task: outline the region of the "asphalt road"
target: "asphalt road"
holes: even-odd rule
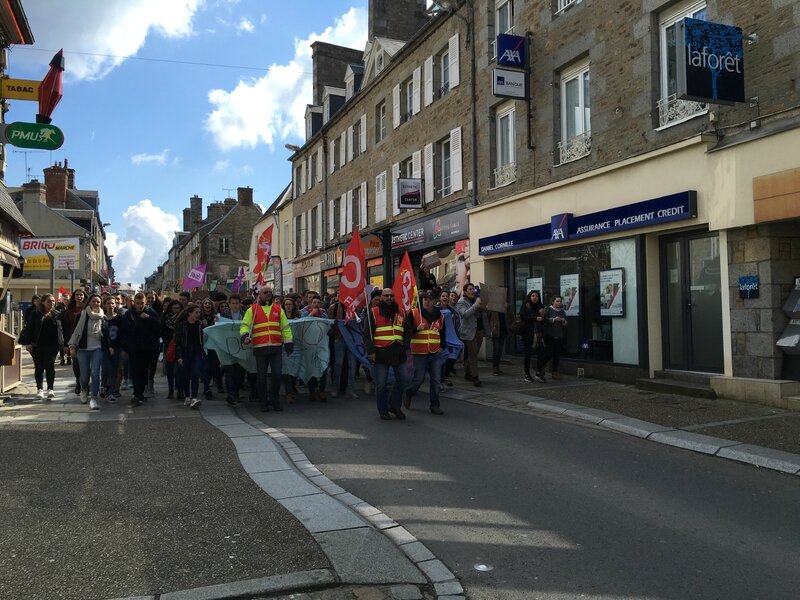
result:
[[[645,441],[563,419],[443,399],[444,417],[431,416],[422,397],[405,422],[378,420],[373,400],[332,400],[325,406],[301,400],[283,413],[263,415],[265,421],[287,433],[328,477],[398,521],[422,541],[460,578],[470,599],[675,599],[797,599],[800,591],[800,478]],[[490,565],[491,571],[475,570],[477,564]]]

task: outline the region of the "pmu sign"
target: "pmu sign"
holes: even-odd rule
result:
[[[15,122],[0,127],[2,138],[5,142],[17,147],[50,150],[54,150],[60,148],[64,142],[64,133],[57,127],[50,124]]]
[[[683,99],[721,104],[732,104],[745,101],[742,30],[737,27],[688,18],[676,23],[677,81],[677,97]]]
[[[503,66],[511,67],[521,69],[527,68],[526,37],[507,34],[501,34],[497,36],[497,64]]]

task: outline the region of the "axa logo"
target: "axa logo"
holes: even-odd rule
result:
[[[522,60],[520,52],[517,50],[508,49],[503,52],[500,58],[500,63],[508,63],[521,64]]]
[[[565,239],[565,235],[563,229],[564,228],[554,228],[552,232],[551,241],[558,240],[563,240]]]

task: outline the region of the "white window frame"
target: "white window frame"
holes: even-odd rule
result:
[[[561,164],[582,158],[591,153],[591,96],[587,106],[586,102],[584,84],[584,78],[588,77],[589,85],[591,85],[590,62],[586,59],[567,69],[562,73],[560,83],[561,109],[561,134],[559,146]],[[577,122],[576,133],[572,137],[567,137],[567,97],[566,88],[569,83],[577,79],[579,83],[579,109],[582,118]]]
[[[405,97],[404,108],[402,117],[402,121],[406,122],[411,119],[414,114],[414,83],[413,79],[408,79],[403,86]]]
[[[231,239],[227,237],[219,237],[218,240],[218,255],[229,255],[231,252]]]
[[[516,181],[516,125],[515,118],[516,107],[514,101],[499,106],[495,113],[495,144],[496,148],[494,176],[494,187],[501,187]],[[504,122],[508,124],[507,154],[508,160],[503,158],[502,130]]]
[[[707,104],[694,101],[678,99],[676,93],[669,90],[669,71],[668,64],[669,60],[668,37],[669,29],[674,27],[676,23],[687,17],[692,17],[702,10],[707,10],[707,0],[684,0],[684,1],[663,12],[659,17],[659,62],[660,98],[657,104],[659,115],[659,129],[673,126],[699,116],[707,114],[708,110]]]
[[[583,0],[557,0],[557,9],[555,14],[558,15],[562,13],[575,5],[580,3]]]
[[[375,131],[376,135],[376,144],[386,139],[387,133],[387,113],[386,102],[384,99],[376,108],[376,127]]]
[[[441,98],[445,96],[450,90],[450,74],[449,69],[450,67],[449,50],[445,50],[440,56],[440,85],[438,91],[438,97]]]
[[[495,0],[494,21],[494,38],[490,41],[491,59],[495,59],[497,54],[497,48],[496,39],[498,34],[513,34],[514,30],[514,0]],[[504,8],[509,8],[505,19],[505,23],[502,22],[501,14]]]
[[[440,197],[444,197],[452,193],[452,189],[451,142],[449,136],[440,142],[439,148],[440,170]]]

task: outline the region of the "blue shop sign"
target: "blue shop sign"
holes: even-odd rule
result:
[[[524,69],[527,67],[526,45],[526,37],[507,34],[499,34],[497,37],[497,64],[503,66]]]
[[[739,276],[739,297],[743,299],[752,299],[759,298],[759,278],[757,275]]]
[[[687,191],[577,217],[568,212],[553,216],[550,223],[490,236],[479,239],[479,254],[484,256],[564,241],[593,237],[626,230],[690,219],[697,217],[697,191]]]

